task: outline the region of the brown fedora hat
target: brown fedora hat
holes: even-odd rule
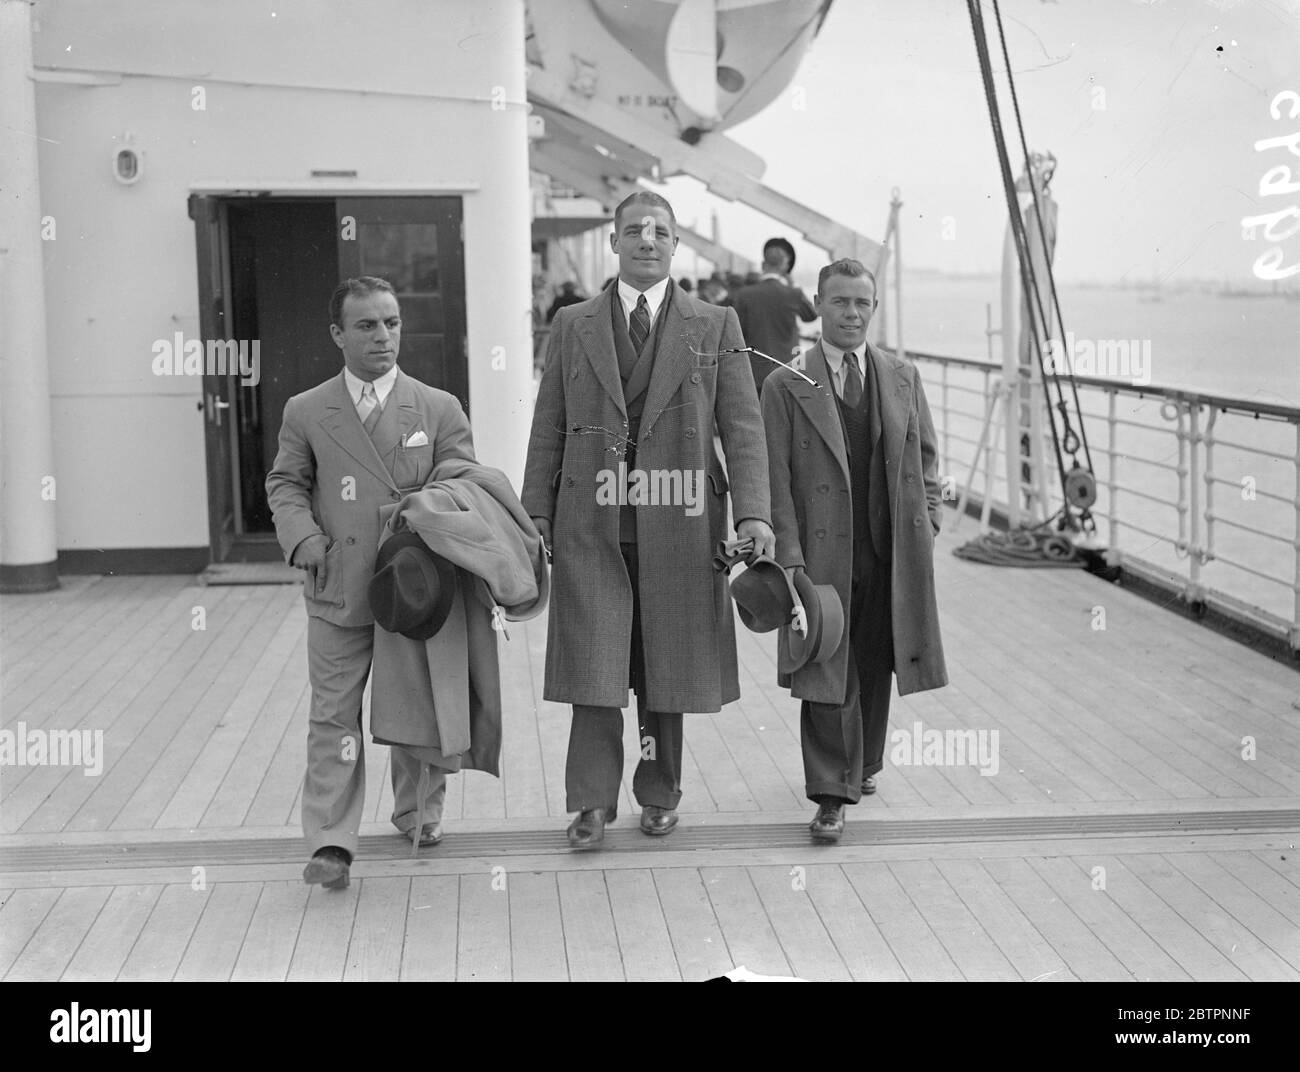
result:
[[[731,584],[731,592],[742,623],[751,631],[761,633],[773,631],[788,621],[796,600],[795,591],[785,570],[768,555],[757,557]]]
[[[840,646],[845,624],[844,610],[834,585],[814,583],[804,570],[797,570],[793,578],[793,585],[805,612],[807,631],[803,635],[790,628],[782,631],[792,663],[791,669],[796,670],[810,663],[821,663],[830,658]]]
[[[372,614],[381,628],[417,641],[424,641],[434,636],[444,625],[452,609],[457,585],[456,566],[432,552],[415,532],[401,532],[390,537],[379,547],[375,572],[369,583],[368,596]]]

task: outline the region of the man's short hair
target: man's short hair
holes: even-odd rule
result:
[[[350,295],[361,298],[380,291],[396,295],[393,286],[387,281],[381,278],[372,276],[364,276],[356,278],[349,278],[341,281],[332,293],[329,305],[330,323],[343,328],[342,311],[346,297]]]
[[[677,226],[675,214],[669,200],[650,190],[636,190],[616,206],[613,218],[614,227],[617,232],[620,228],[621,215],[625,209],[634,204],[645,204],[666,210],[675,231]]]
[[[873,295],[877,290],[875,275],[858,260],[849,258],[842,258],[822,267],[818,275],[817,294],[820,295],[826,282],[831,275],[838,275],[855,278],[865,276],[871,280],[873,288]]]

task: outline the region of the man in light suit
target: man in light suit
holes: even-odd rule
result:
[[[302,820],[310,856],[303,880],[332,888],[347,887],[363,808],[364,774],[361,702],[372,659],[374,624],[366,594],[376,561],[382,507],[394,505],[407,492],[423,488],[437,463],[452,458],[475,461],[470,426],[456,397],[406,376],[397,366],[401,328],[400,310],[391,284],[374,276],[340,282],[330,301],[331,335],[343,354],[344,368],[340,374],[286,402],[277,457],[265,483],[278,538],[288,562],[305,571],[304,594],[308,618],[309,677],[312,689]],[[423,813],[429,822],[414,832],[420,763],[398,748],[393,748],[394,825],[424,846],[440,841],[445,778],[434,768]]]
[[[531,431],[522,502],[554,554],[544,699],[574,705],[566,768],[567,809],[578,814],[567,830],[572,848],[596,849],[616,814],[623,764],[623,713],[630,687],[636,692],[642,754],[633,782],[643,832],[654,837],[672,833],[680,798],[683,712],[714,712],[739,696],[733,613],[725,575],[712,569],[713,550],[726,533],[728,488],[740,537],[752,537],[758,549],[771,552],[767,463],[758,402],[734,311],[693,300],[668,275],[678,238],[671,204],[655,193],[639,190],[616,208],[611,246],[619,261],[619,278],[593,299],[559,310],[554,321]],[[634,490],[636,473],[681,496],[642,502]],[[714,446],[715,425],[728,463],[725,472]]]
[[[819,275],[816,308],[822,319],[822,340],[805,353],[804,370],[816,388],[789,369],[777,369],[764,383],[762,403],[767,439],[778,563],[789,569],[804,569],[813,583],[833,585],[846,612],[840,647],[827,661],[794,667],[784,635],[779,646],[778,681],[801,700],[801,737],[807,796],[820,806],[810,828],[814,840],[837,841],[843,830],[843,806],[876,791],[876,776],[882,769],[893,673],[901,696],[947,684],[933,578],[933,546],[942,518],[935,435],[920,376],[913,364],[869,347],[865,335],[876,304],[875,279],[859,261],[843,259],[824,267]]]

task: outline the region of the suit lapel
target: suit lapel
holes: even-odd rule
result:
[[[804,371],[821,386],[815,388],[797,376],[789,381],[788,389],[804,411],[808,419],[826,443],[841,468],[846,481],[850,480],[847,450],[830,370],[819,342],[807,352]]]
[[[626,409],[616,355],[616,345],[614,340],[611,303],[618,301],[616,280],[605,290],[591,312],[580,318],[575,326],[582,346],[597,378],[625,418]]]
[[[387,459],[393,456],[400,445],[402,437],[415,431],[420,425],[420,416],[415,393],[411,380],[399,368],[396,380],[384,407],[383,412],[371,438],[378,454],[387,466]]]
[[[364,468],[392,489],[397,490],[391,474],[379,454],[374,443],[363,427],[346,385],[341,370],[325,403],[325,413],[319,422],[324,431],[350,456]],[[388,406],[380,421],[381,426],[388,418]]]
[[[686,376],[696,367],[701,358],[697,355],[707,320],[697,316],[690,301],[670,279],[665,300],[670,306],[665,310],[652,371],[641,426],[644,430],[653,428],[655,422]]]

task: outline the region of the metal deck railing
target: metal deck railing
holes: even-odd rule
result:
[[[1186,601],[1215,607],[1288,641],[1293,651],[1300,651],[1300,408],[1242,397],[1209,393],[1154,383],[1140,385],[1111,377],[1076,376],[1098,487],[1098,501],[1093,511],[1113,562],[1172,585]],[[1005,511],[1008,504],[1005,467],[993,461],[999,444],[988,434],[987,417],[1003,387],[1001,364],[980,359],[907,351],[907,357],[919,363],[938,436],[942,473],[963,488],[982,476],[985,504]],[[1062,503],[1054,472],[1043,478],[1017,481],[1021,510],[1046,491],[1045,514],[1050,516]],[[1041,386],[1034,383],[1034,406],[1043,407]],[[1046,441],[1043,457],[1053,459],[1051,443]]]

